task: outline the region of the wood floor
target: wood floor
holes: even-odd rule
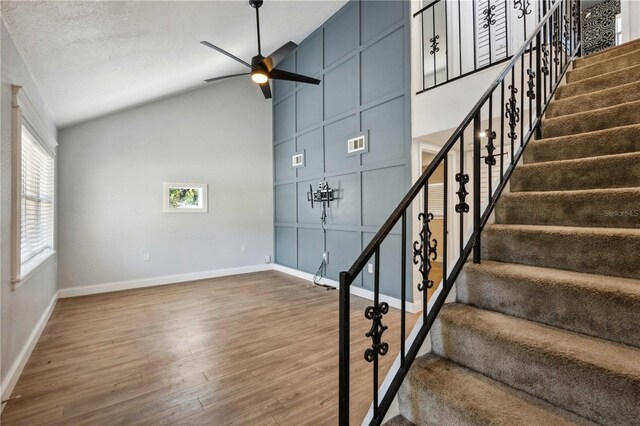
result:
[[[210,425],[312,425],[337,424],[338,355],[338,293],[310,286],[306,281],[273,271],[231,277],[60,300],[13,393],[22,397],[8,403],[1,416],[1,425],[131,425],[135,424]],[[352,297],[352,378],[352,424],[359,424],[367,411],[371,400],[371,365],[363,360],[363,352],[370,342],[364,335],[371,323],[362,315],[369,301]],[[393,310],[385,316],[384,323],[390,326],[382,339],[390,344],[390,354],[381,358],[382,372],[386,372],[397,354],[399,343],[399,311]],[[408,315],[407,331],[411,329],[418,316]]]

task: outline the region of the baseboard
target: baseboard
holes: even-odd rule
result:
[[[46,325],[55,307],[57,301],[59,297],[57,291],[34,328],[31,334],[9,370],[1,385],[1,396],[2,400],[8,399],[13,391],[18,380]],[[2,404],[1,412],[5,404]]]
[[[259,264],[246,266],[198,272],[156,277],[135,280],[131,280],[77,287],[59,288],[59,298],[65,298],[96,294],[125,290],[186,282],[220,277],[272,270],[274,265],[268,264]]]
[[[311,281],[315,278],[312,274],[278,264],[274,264],[272,269],[300,278]],[[351,294],[370,300],[374,300],[374,295],[373,291],[357,286],[351,286]],[[385,302],[389,304],[389,306],[399,309],[401,308],[401,301],[400,299],[380,294],[379,298],[380,302]],[[422,302],[406,302],[405,304],[407,312],[414,313],[421,312],[422,308]],[[319,283],[333,287],[339,288],[339,282],[325,278],[320,278]]]

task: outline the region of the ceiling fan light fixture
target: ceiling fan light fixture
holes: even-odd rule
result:
[[[267,75],[259,71],[256,71],[251,73],[251,77],[252,81],[258,84],[262,84],[267,83],[269,79]]]

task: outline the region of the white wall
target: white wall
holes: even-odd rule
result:
[[[60,289],[203,272],[265,263],[265,254],[272,254],[273,242],[271,102],[264,99],[258,88],[247,77],[228,80],[194,91],[64,129],[59,132],[59,285]],[[205,183],[209,184],[209,213],[162,213],[162,181]],[[150,253],[150,262],[143,261],[143,253]],[[246,252],[241,251],[241,244],[247,244]]]
[[[622,33],[623,38],[623,42],[634,40],[640,38],[640,0],[621,0]]]
[[[39,323],[56,294],[56,256],[50,257],[41,268],[27,279],[15,290],[11,290],[11,115],[11,84],[20,85],[27,94],[30,100],[46,127],[45,131],[52,135],[56,135],[56,128],[32,78],[5,26],[0,20],[1,66],[0,121],[1,134],[0,143],[0,201],[0,316],[1,328],[0,373],[2,385],[2,399],[7,398],[13,380],[17,378],[16,372],[22,359],[20,355],[29,345],[32,334],[38,329]]]

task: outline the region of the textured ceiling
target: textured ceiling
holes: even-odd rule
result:
[[[247,68],[198,43],[202,40],[207,40],[248,61],[257,53],[254,9],[244,0],[228,1],[2,1],[2,17],[33,76],[58,126],[62,127],[204,85],[202,79],[231,73],[244,72]],[[345,4],[345,0],[301,1],[286,1],[266,0],[260,11],[263,52],[270,53],[289,40],[299,43]]]

